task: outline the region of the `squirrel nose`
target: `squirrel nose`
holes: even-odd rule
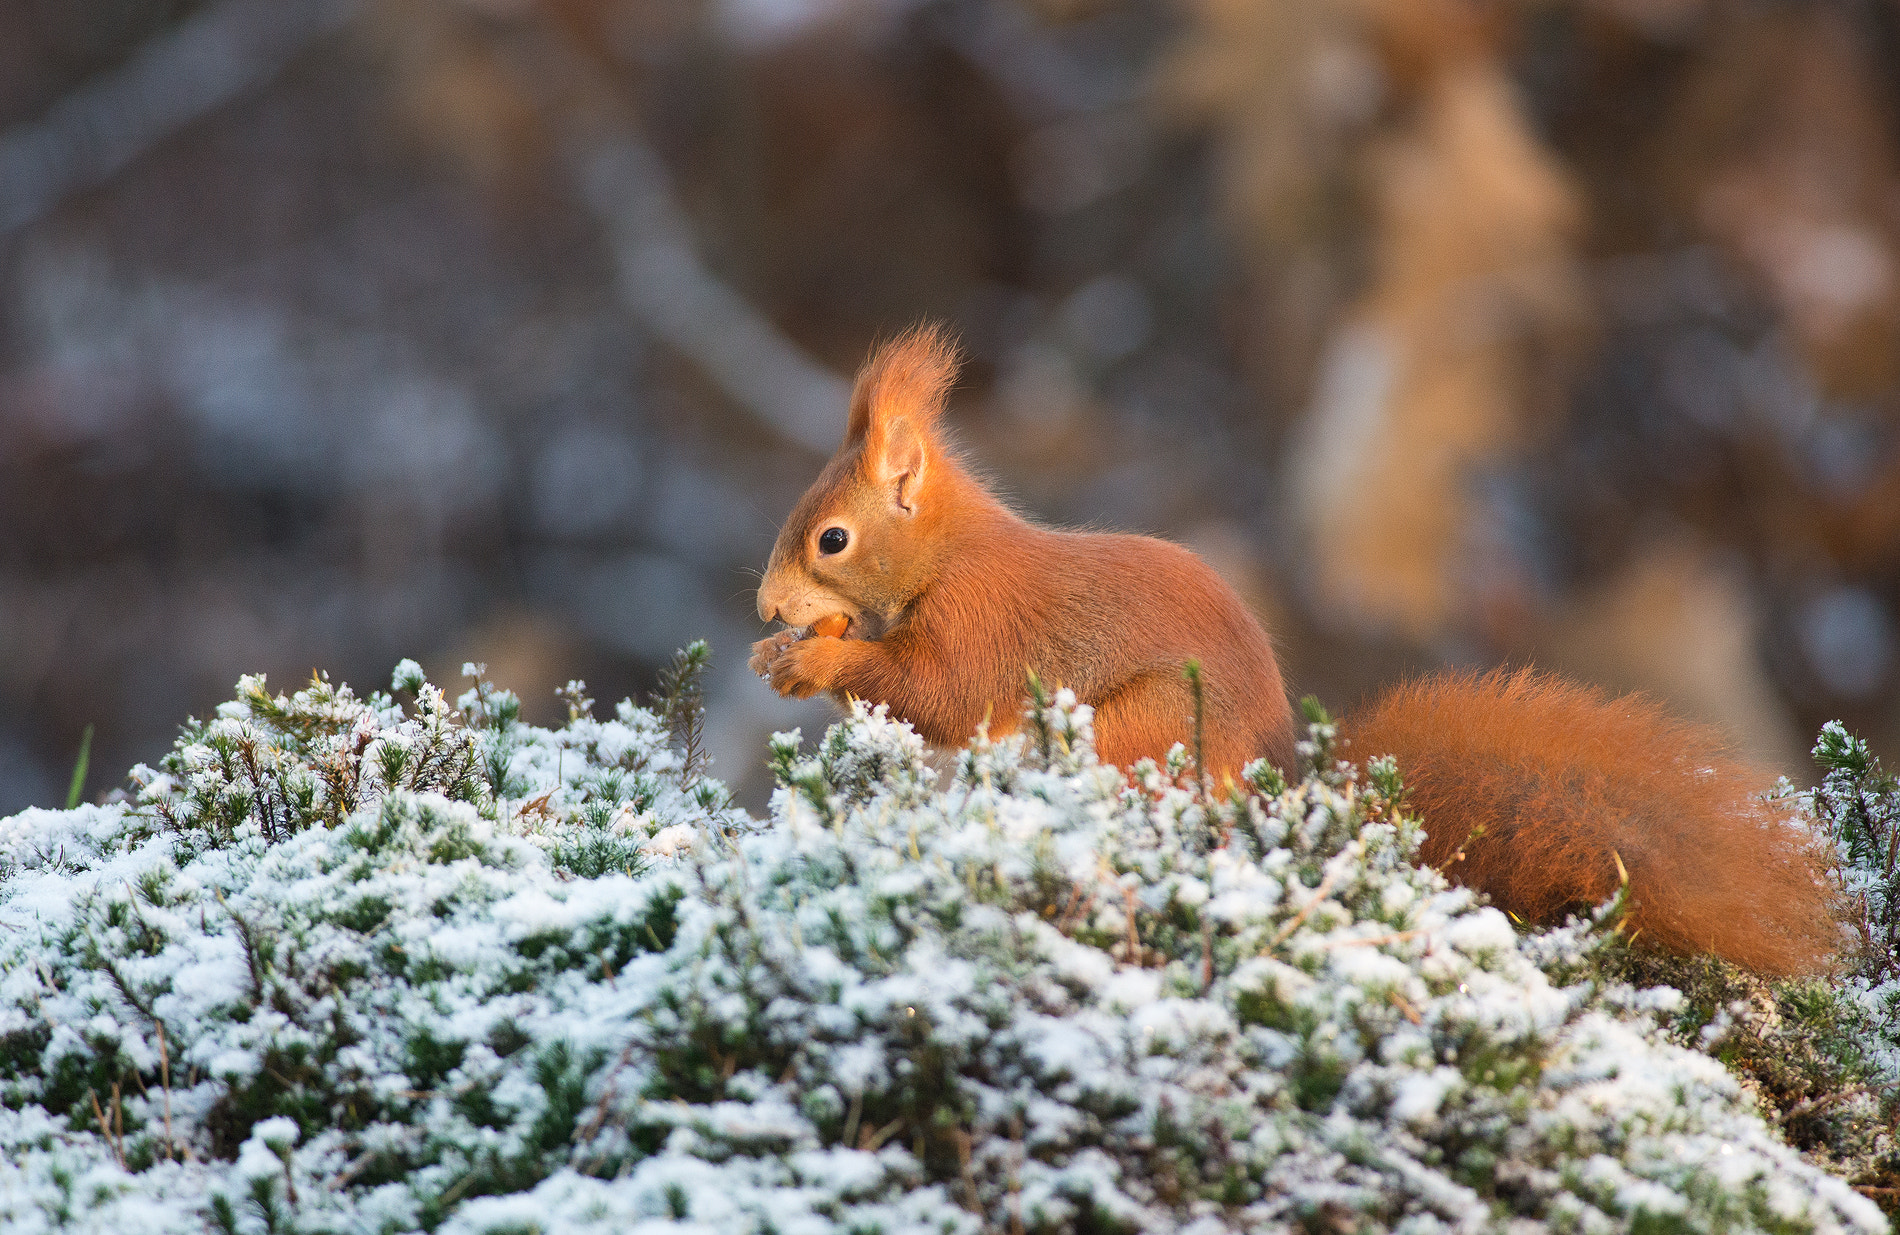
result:
[[[762,621],[779,621],[786,594],[786,590],[781,580],[775,577],[775,572],[768,570],[766,577],[762,580],[756,596],[756,609]]]

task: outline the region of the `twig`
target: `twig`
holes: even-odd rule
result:
[[[94,1114],[104,1140],[114,1153],[121,1170],[127,1170],[122,1145],[114,1140],[111,1125],[106,1118],[95,1091],[89,1088],[88,1094]]]
[[[844,1125],[840,1143],[849,1146],[857,1136],[862,1115],[863,1095],[862,1087],[853,1090]]]
[[[960,1127],[952,1129],[952,1137],[957,1150],[961,1180],[966,1194],[966,1208],[978,1217],[984,1231],[988,1232],[990,1228],[984,1214],[972,1167],[972,1141],[967,1130]]]
[[[1304,907],[1287,923],[1280,930],[1267,945],[1269,949],[1277,946],[1284,941],[1303,924],[1311,912],[1326,897],[1335,881],[1335,872],[1329,871],[1315,890],[1314,894]]]
[[[904,1121],[901,1116],[873,1132],[867,1129],[861,1136],[857,1148],[862,1151],[874,1153],[885,1142],[902,1128]]]
[[[177,1150],[173,1128],[171,1094],[169,1079],[169,1057],[165,1032],[162,1022],[155,1021],[157,1033],[161,1066],[161,1078],[163,1097],[163,1113],[168,1159],[176,1160]],[[185,1151],[189,1156],[189,1148]]]
[[[1008,1195],[1009,1235],[1026,1235],[1022,1215],[1021,1190],[1021,1169],[1025,1154],[1022,1122],[1019,1114],[1012,1116],[1010,1125],[1011,1153],[1007,1183]]]
[[[214,888],[212,894],[236,926],[244,948],[255,1002],[260,1003],[264,1000],[264,990],[255,941],[248,923],[231,907],[221,891]]]
[[[150,1005],[138,997],[130,983],[118,970],[115,964],[101,952],[100,957],[101,966],[111,979],[121,994],[134,1009],[156,1024],[157,1019]],[[89,942],[93,941],[88,927],[87,933]]]
[[[612,1103],[617,1096],[617,1081],[620,1071],[628,1065],[637,1046],[637,1040],[628,1043],[608,1075],[607,1082],[591,1116],[585,1127],[578,1127],[570,1139],[576,1146],[589,1144],[603,1127]]]
[[[369,1168],[380,1157],[376,1150],[366,1150],[350,1163],[341,1174],[330,1181],[327,1187],[333,1191],[339,1191]]]
[[[1325,940],[1319,941],[1315,946],[1322,948],[1366,946],[1379,946],[1391,943],[1406,941],[1426,933],[1424,927],[1411,930],[1369,937]]]
[[[1080,922],[1093,903],[1095,889],[1085,886],[1079,879],[1073,885],[1068,903],[1056,924],[1057,931],[1067,937],[1072,926]]]
[[[538,796],[523,802],[514,810],[514,817],[524,822],[529,814],[538,814],[546,818],[552,817],[552,813],[549,809],[549,804],[557,788],[551,788]]]
[[[472,1169],[436,1197],[436,1204],[445,1207],[453,1203],[476,1179],[479,1172]]]
[[[1784,1126],[1791,1120],[1800,1116],[1820,1111],[1838,1103],[1863,1094],[1870,1096],[1900,1086],[1900,1082],[1892,1082],[1874,1086],[1855,1085],[1804,1100],[1784,1112],[1778,1118],[1776,1122]]]

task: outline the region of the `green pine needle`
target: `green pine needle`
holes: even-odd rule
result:
[[[72,776],[66,802],[66,810],[75,809],[81,802],[89,765],[90,747],[94,732],[94,725],[88,724],[83,731],[81,744]]]

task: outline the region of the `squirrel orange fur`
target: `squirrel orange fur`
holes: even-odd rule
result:
[[[1190,551],[1153,537],[1044,529],[1017,516],[962,467],[936,428],[958,365],[944,332],[922,326],[879,348],[857,378],[843,446],[785,520],[758,593],[759,616],[799,628],[846,619],[841,637],[789,629],[755,644],[751,665],[783,695],[853,697],[885,704],[932,745],[963,745],[986,720],[995,734],[1019,724],[1028,669],[1093,707],[1098,756],[1122,767],[1191,740],[1193,703],[1181,669],[1197,658],[1205,680],[1205,759],[1211,773],[1233,772],[1257,756],[1290,766],[1296,728],[1269,637],[1233,590]],[[1548,922],[1608,899],[1628,869],[1634,929],[1675,952],[1709,951],[1768,974],[1809,972],[1825,964],[1838,937],[1830,899],[1809,846],[1760,798],[1755,781],[1708,729],[1678,721],[1642,698],[1611,699],[1591,688],[1527,672],[1432,676],[1393,689],[1341,726],[1354,758],[1393,754],[1428,835],[1419,858],[1527,921]]]

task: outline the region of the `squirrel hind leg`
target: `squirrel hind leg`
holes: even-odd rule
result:
[[[1161,761],[1176,741],[1193,745],[1191,702],[1185,683],[1171,681],[1157,673],[1141,675],[1093,703],[1096,752],[1102,762],[1127,769],[1144,757]]]
[[[1104,762],[1125,768],[1146,757],[1162,762],[1176,742],[1183,744],[1192,756],[1195,740],[1192,690],[1178,674],[1158,671],[1135,678],[1093,705],[1097,756]],[[1204,701],[1201,739],[1206,769],[1216,782],[1226,775],[1238,777],[1244,765],[1262,756],[1284,770],[1292,766],[1295,747],[1291,722],[1283,701],[1279,712],[1230,706],[1211,698]]]

